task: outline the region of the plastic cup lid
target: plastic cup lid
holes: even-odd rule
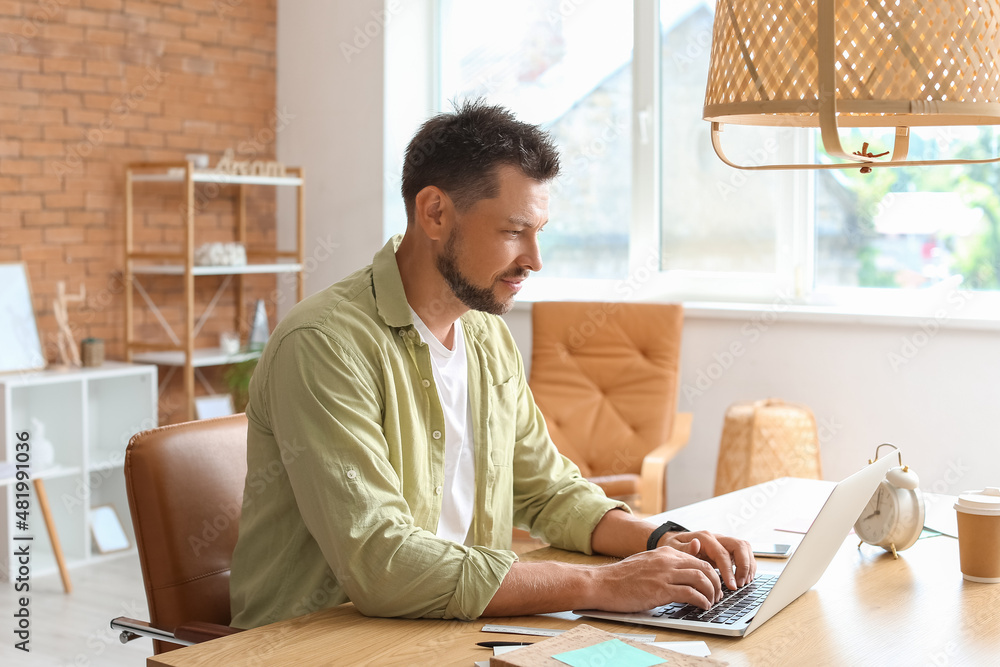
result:
[[[983,515],[996,515],[1000,516],[1000,487],[988,487],[982,490],[968,491],[961,494],[953,507],[957,510],[969,513]]]

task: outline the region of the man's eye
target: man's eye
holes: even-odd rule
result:
[[[516,237],[520,235],[521,234],[521,230],[508,230],[508,233],[512,236]]]

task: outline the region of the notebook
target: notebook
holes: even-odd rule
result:
[[[574,610],[581,616],[728,636],[746,636],[811,588],[822,575],[887,472],[899,459],[898,452],[894,451],[837,484],[780,575],[757,575],[752,583],[734,592],[724,588],[725,598],[708,610],[701,610],[689,605],[672,604],[641,612],[627,613],[592,610]]]

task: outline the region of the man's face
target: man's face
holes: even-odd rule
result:
[[[548,220],[548,185],[529,178],[514,167],[504,165],[496,171],[500,186],[498,197],[478,201],[463,213],[456,212],[456,222],[437,259],[437,267],[457,298],[468,308],[500,316],[509,311],[522,282],[530,272],[540,270],[542,265],[536,237]]]

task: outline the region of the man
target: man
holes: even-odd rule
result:
[[[554,448],[527,385],[519,352],[500,315],[509,310],[524,279],[542,266],[537,239],[548,219],[548,182],[558,174],[558,156],[547,135],[501,108],[472,102],[429,120],[409,143],[401,188],[407,211],[407,230],[377,253],[372,264],[297,305],[272,333],[250,385],[247,486],[231,577],[233,626],[249,628],[350,601],[366,615],[470,619],[592,607],[626,612],[681,600],[707,608],[722,596],[720,577],[732,589],[752,579],[756,567],[748,543],[706,533],[670,532],[632,516],[624,504],[609,500]],[[626,557],[614,564],[594,568],[550,562],[520,563],[509,549],[512,525],[523,526],[558,547]]]

